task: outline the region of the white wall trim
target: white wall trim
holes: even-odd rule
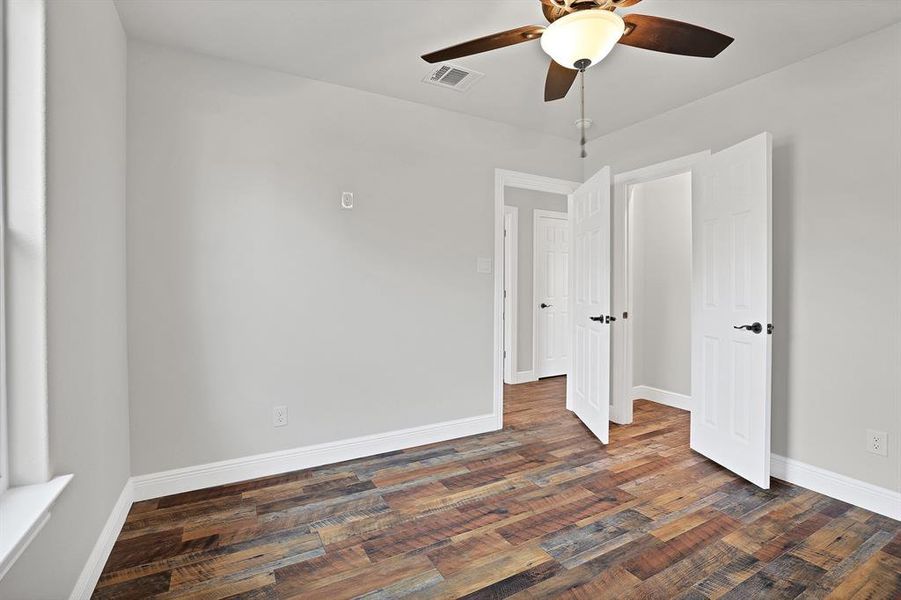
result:
[[[537,381],[538,379],[534,370],[522,371],[518,371],[513,374],[511,383],[516,384],[527,383]]]
[[[132,477],[135,501],[143,500],[284,473],[439,442],[497,430],[495,414],[484,415],[343,440],[306,446]]]
[[[494,202],[495,226],[494,263],[495,267],[494,290],[494,362],[493,408],[492,415],[495,421],[495,429],[503,428],[503,388],[504,366],[503,354],[504,346],[504,300],[503,296],[504,284],[503,268],[498,267],[504,264],[504,238],[503,234],[504,218],[504,191],[506,187],[534,190],[564,195],[572,194],[582,184],[570,181],[502,169],[495,169],[495,198]]]
[[[120,533],[134,500],[133,478],[129,478],[125,484],[91,552],[70,596],[70,600],[87,600],[91,597],[115,543]]]
[[[771,476],[891,518],[901,521],[901,492],[888,489],[865,482],[796,460],[771,453]]]
[[[630,403],[636,399],[644,399],[683,410],[691,411],[692,404],[692,400],[691,396],[686,395],[657,388],[651,386],[640,385],[632,387],[629,397]]]

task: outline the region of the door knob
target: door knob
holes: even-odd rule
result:
[[[733,326],[734,329],[744,329],[752,332],[756,334],[760,334],[763,330],[761,323],[757,322],[752,323],[754,324],[748,325]]]
[[[539,308],[545,309],[549,307],[552,307],[553,305],[542,302],[539,306],[541,307]]]
[[[604,318],[604,315],[600,315],[595,317],[593,316],[589,316],[589,319],[593,321],[602,322],[603,322]]]

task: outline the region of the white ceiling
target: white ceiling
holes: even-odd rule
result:
[[[454,61],[487,75],[465,94],[420,82],[432,67],[419,58],[421,54],[472,38],[527,24],[546,24],[537,0],[116,0],[124,27],[131,37],[270,68],[572,138],[579,137],[573,121],[578,117],[578,95],[575,88],[565,100],[543,103],[543,85],[548,59],[536,41]],[[618,45],[607,59],[589,70],[586,77],[587,116],[595,119],[590,138],[613,131],[851,40],[901,20],[901,0],[645,0],[634,7],[620,10],[683,20],[731,35],[737,40],[716,59],[680,57]]]

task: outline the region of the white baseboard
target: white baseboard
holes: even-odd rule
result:
[[[533,382],[538,380],[533,369],[528,371],[520,371],[512,373],[512,384],[517,384]]]
[[[774,477],[891,518],[901,521],[901,492],[891,490],[776,454],[771,454],[771,475]]]
[[[87,600],[91,597],[108,558],[118,537],[133,502],[133,485],[130,478],[126,483],[107,520],[70,595],[70,600]]]
[[[491,414],[400,430],[256,455],[132,477],[135,501],[190,491],[334,463],[497,430],[497,417]]]
[[[692,406],[692,400],[690,396],[661,389],[649,386],[639,385],[632,388],[630,396],[630,400],[640,399],[644,399],[676,408],[690,411]]]

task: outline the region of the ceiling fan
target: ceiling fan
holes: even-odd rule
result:
[[[426,54],[421,57],[429,63],[441,62],[538,39],[543,49],[551,58],[545,85],[545,101],[557,100],[566,96],[578,73],[598,63],[612,50],[616,43],[673,54],[701,57],[715,57],[733,41],[731,37],[699,26],[664,18],[630,13],[623,18],[613,12],[616,8],[633,6],[641,0],[540,0],[543,12],[550,25],[546,27],[529,25],[489,35]]]

